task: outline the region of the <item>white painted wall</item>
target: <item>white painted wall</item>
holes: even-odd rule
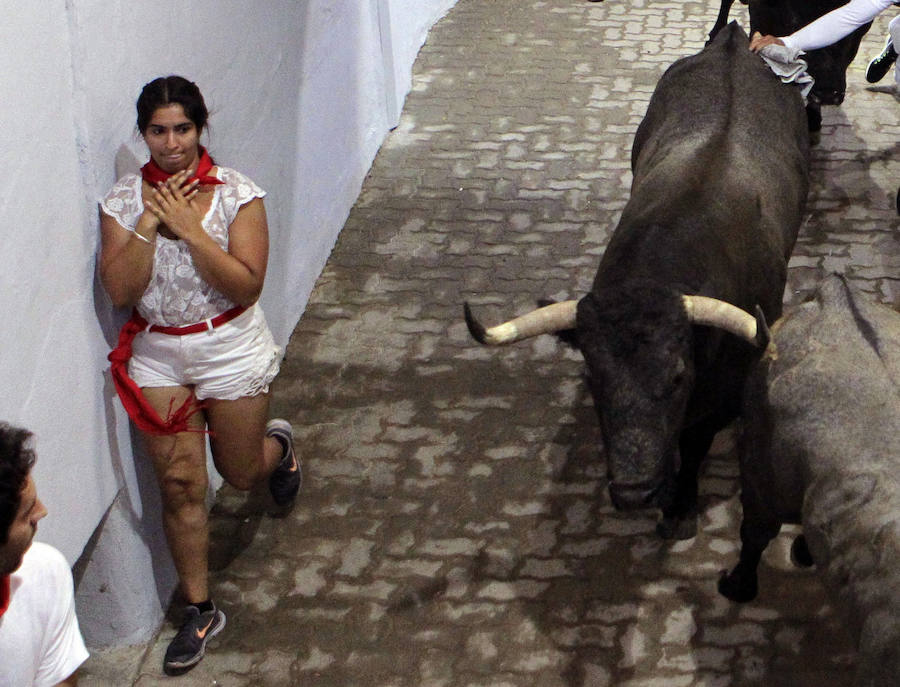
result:
[[[3,353],[0,419],[32,429],[37,437],[36,483],[50,513],[41,524],[39,538],[57,546],[73,564],[80,556],[78,606],[83,628],[92,645],[143,640],[154,631],[175,582],[160,531],[156,488],[108,380],[106,355],[126,314],[112,310],[95,277],[95,257],[99,239],[96,202],[120,175],[141,166],[148,156],[135,130],[134,102],[143,84],[156,76],[177,72],[199,83],[212,114],[208,147],[217,161],[245,172],[266,189],[271,236],[270,264],[262,302],[277,341],[286,344],[384,136],[396,122],[410,83],[411,65],[430,27],[457,0],[215,0],[132,2],[121,0],[45,0],[36,4],[0,0],[1,93],[0,142],[5,164],[0,184],[0,343]]]

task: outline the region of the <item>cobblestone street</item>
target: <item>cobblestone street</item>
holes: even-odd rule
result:
[[[264,498],[222,489],[213,510],[212,594],[229,619],[198,668],[178,679],[162,676],[162,655],[175,627],[167,622],[152,645],[94,656],[83,671],[82,686],[117,685],[124,669],[134,685],[377,687],[726,687],[847,687],[851,681],[855,653],[840,619],[827,600],[814,571],[794,569],[786,555],[796,529],[787,527],[763,557],[758,600],[738,606],[717,595],[718,575],[737,561],[739,517],[737,469],[730,432],[719,435],[703,475],[699,535],[685,542],[663,542],[654,532],[656,513],[618,513],[609,502],[597,423],[579,354],[548,335],[496,350],[472,342],[462,319],[462,303],[468,299],[484,322],[494,323],[530,309],[539,298],[578,298],[589,289],[599,259],[629,195],[631,141],[659,76],[672,61],[701,49],[718,10],[717,0],[461,0],[432,30],[419,56],[400,125],[386,139],[293,337],[274,394],[274,412],[294,422],[307,476],[296,509],[284,520],[266,516]],[[882,302],[900,306],[900,247],[895,199],[898,183],[898,105],[892,94],[873,90],[863,78],[866,61],[881,49],[891,11],[877,20],[849,71],[845,105],[825,108],[821,142],[813,151],[808,216],[795,249],[785,301],[797,304],[826,272],[838,270]],[[735,3],[731,16],[748,28],[745,6]]]

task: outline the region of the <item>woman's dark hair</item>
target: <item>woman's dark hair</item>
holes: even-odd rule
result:
[[[154,113],[158,108],[173,104],[180,104],[183,108],[186,115],[194,124],[199,132],[206,126],[208,118],[208,111],[201,93],[196,84],[180,76],[172,75],[155,79],[144,86],[136,103],[137,115],[137,128],[142,135],[146,130]]]
[[[35,461],[35,455],[29,444],[32,434],[27,430],[10,426],[6,423],[0,422],[0,546],[7,544],[10,529],[20,506],[22,494],[30,471]]]

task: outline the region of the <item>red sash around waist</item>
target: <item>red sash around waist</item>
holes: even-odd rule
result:
[[[170,406],[166,419],[162,419],[155,409],[147,401],[140,388],[128,375],[128,361],[132,355],[132,344],[136,335],[146,329],[150,331],[179,336],[206,331],[232,320],[247,310],[245,306],[237,306],[211,319],[198,323],[181,327],[172,327],[161,325],[148,325],[147,321],[135,310],[120,332],[117,347],[110,352],[108,356],[112,378],[119,397],[129,416],[137,428],[145,432],[158,435],[173,434],[184,431],[205,431],[189,427],[188,420],[203,407],[192,393],[179,408],[174,409]]]

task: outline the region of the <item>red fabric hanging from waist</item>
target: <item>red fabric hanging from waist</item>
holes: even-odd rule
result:
[[[147,321],[135,310],[129,320],[125,323],[120,331],[117,347],[109,353],[108,358],[111,364],[110,370],[115,387],[123,406],[137,428],[145,432],[158,435],[173,434],[184,431],[206,431],[189,427],[188,420],[203,407],[192,393],[177,410],[170,406],[166,419],[161,418],[157,411],[147,401],[140,388],[128,375],[128,361],[132,355],[132,346],[135,336],[144,330],[178,336],[210,330],[236,318],[248,309],[244,306],[237,306],[207,321],[181,327],[171,327],[163,325],[148,325]]]

